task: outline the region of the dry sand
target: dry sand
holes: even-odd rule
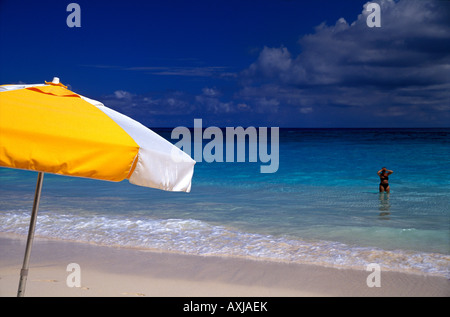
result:
[[[367,287],[366,279],[370,273],[363,269],[359,270],[337,269],[311,265],[271,262],[229,257],[197,256],[91,245],[81,243],[41,239],[36,238],[33,245],[25,296],[32,297],[71,297],[75,296],[104,297],[138,296],[157,297],[300,297],[311,296],[433,296],[450,297],[450,281],[445,278],[393,272],[381,272],[381,287]],[[25,246],[25,238],[1,234],[0,239],[0,296],[16,296],[19,277]],[[80,267],[81,287],[68,287],[66,281],[71,273],[66,270],[69,263],[77,263]]]

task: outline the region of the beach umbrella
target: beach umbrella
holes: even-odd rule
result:
[[[23,296],[28,272],[28,266],[36,221],[44,173],[49,173],[119,182],[127,178],[132,184],[169,191],[190,191],[195,161],[191,157],[151,130],[134,120],[105,106],[100,102],[72,92],[55,77],[51,83],[28,85],[0,85],[0,166],[21,169],[37,171],[38,176],[24,259],[19,281],[18,296]]]

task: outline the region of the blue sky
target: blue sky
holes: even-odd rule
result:
[[[95,99],[148,125],[161,127],[192,126],[195,118],[202,118],[204,126],[351,127],[450,127],[450,1],[375,0],[380,4],[381,28],[367,27],[366,1],[353,0],[337,1],[314,0],[308,1],[218,1],[73,1],[80,5],[81,27],[69,28],[66,23],[68,1],[26,1],[0,0],[0,83],[39,83],[57,76],[74,91]]]

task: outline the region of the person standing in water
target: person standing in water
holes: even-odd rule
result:
[[[389,180],[389,174],[390,176],[393,172],[392,170],[388,170],[386,169],[388,168],[384,167],[376,173],[379,175],[380,179],[379,191],[381,192],[385,192],[389,193],[390,192],[390,188],[388,180]]]

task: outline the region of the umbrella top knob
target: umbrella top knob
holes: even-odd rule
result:
[[[64,88],[67,88],[67,86],[66,86],[61,83],[60,84],[60,79],[58,77],[54,77],[52,81],[53,82],[49,82],[45,81],[45,84],[50,85],[56,86],[60,86]]]

